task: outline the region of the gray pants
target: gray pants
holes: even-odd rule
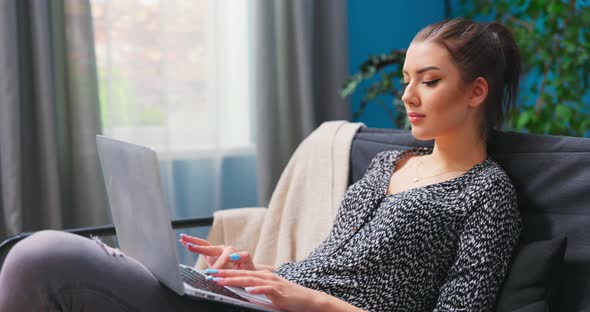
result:
[[[27,238],[15,245],[9,253],[0,272],[0,312],[17,311],[21,312],[32,311],[187,311],[195,312],[206,311],[236,311],[230,307],[221,304],[179,296],[160,284],[150,271],[138,262],[96,240],[87,239],[77,235],[55,231],[42,231]]]

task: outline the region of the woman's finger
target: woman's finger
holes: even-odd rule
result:
[[[279,277],[269,271],[261,271],[245,270],[223,269],[219,269],[217,273],[211,275],[215,277],[221,277],[225,278],[234,277],[242,277],[246,276],[255,277],[262,279],[269,280],[275,280],[280,279]]]
[[[221,253],[215,263],[210,267],[216,269],[221,269],[226,267],[226,266],[230,261],[230,255],[236,252],[234,248],[230,246],[226,246]]]
[[[187,243],[185,246],[189,251],[201,254],[208,256],[217,257],[221,255],[224,249],[225,248],[223,248],[219,246],[204,246],[194,245],[191,243]]]
[[[225,286],[245,287],[262,286],[268,286],[273,284],[275,282],[251,276],[244,276],[242,277],[233,277],[221,278],[217,277],[212,280],[216,281],[219,284]]]
[[[235,252],[230,254],[229,257],[230,263],[229,261],[230,267],[230,268],[241,269],[254,269],[253,263],[249,252],[245,251],[240,251],[242,252]]]
[[[269,298],[276,296],[280,295],[279,294],[278,290],[274,287],[270,285],[263,285],[261,286],[251,286],[245,287],[245,289],[248,293],[253,294],[260,294],[265,295]]]
[[[191,236],[184,234],[180,234],[180,242],[184,244],[187,243],[191,243],[195,245],[205,246],[209,246],[211,245],[209,241],[196,237]]]

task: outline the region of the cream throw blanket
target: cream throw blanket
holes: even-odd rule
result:
[[[330,121],[322,124],[299,145],[283,172],[271,197],[268,208],[255,207],[224,210],[215,212],[214,219],[208,238],[211,243],[230,245],[239,250],[248,251],[252,256],[254,263],[278,265],[285,262],[302,260],[328,236],[348,184],[350,150],[353,137],[362,124],[343,121]],[[199,257],[197,267],[203,269],[207,267],[203,257]]]

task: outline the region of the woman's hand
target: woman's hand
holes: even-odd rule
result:
[[[210,274],[219,285],[227,286],[246,287],[247,293],[265,295],[272,303],[280,309],[286,311],[320,311],[318,302],[315,300],[319,297],[327,295],[318,291],[301,286],[287,280],[268,271],[221,270],[216,274]]]
[[[275,306],[284,311],[326,311],[325,303],[331,298],[336,299],[324,293],[301,286],[278,276],[269,271],[219,270],[217,274],[208,274],[214,277],[213,280],[220,285],[242,287],[246,288],[246,291],[252,294],[262,294],[272,301]]]
[[[179,242],[183,244],[189,251],[203,255],[209,267],[215,269],[227,269],[250,270],[257,270],[248,252],[242,251],[238,251],[231,246],[219,245],[211,245],[207,240],[182,234],[181,233]]]

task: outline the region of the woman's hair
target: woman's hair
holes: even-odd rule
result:
[[[413,41],[432,41],[442,45],[447,49],[453,61],[458,66],[463,82],[468,83],[479,77],[485,78],[488,84],[488,94],[483,104],[484,110],[484,120],[482,126],[482,133],[486,139],[489,131],[501,127],[506,113],[514,109],[517,96],[521,66],[520,54],[514,38],[506,27],[496,22],[486,23],[476,22],[462,18],[457,18],[450,20],[444,21],[429,25],[423,29],[414,37]]]

